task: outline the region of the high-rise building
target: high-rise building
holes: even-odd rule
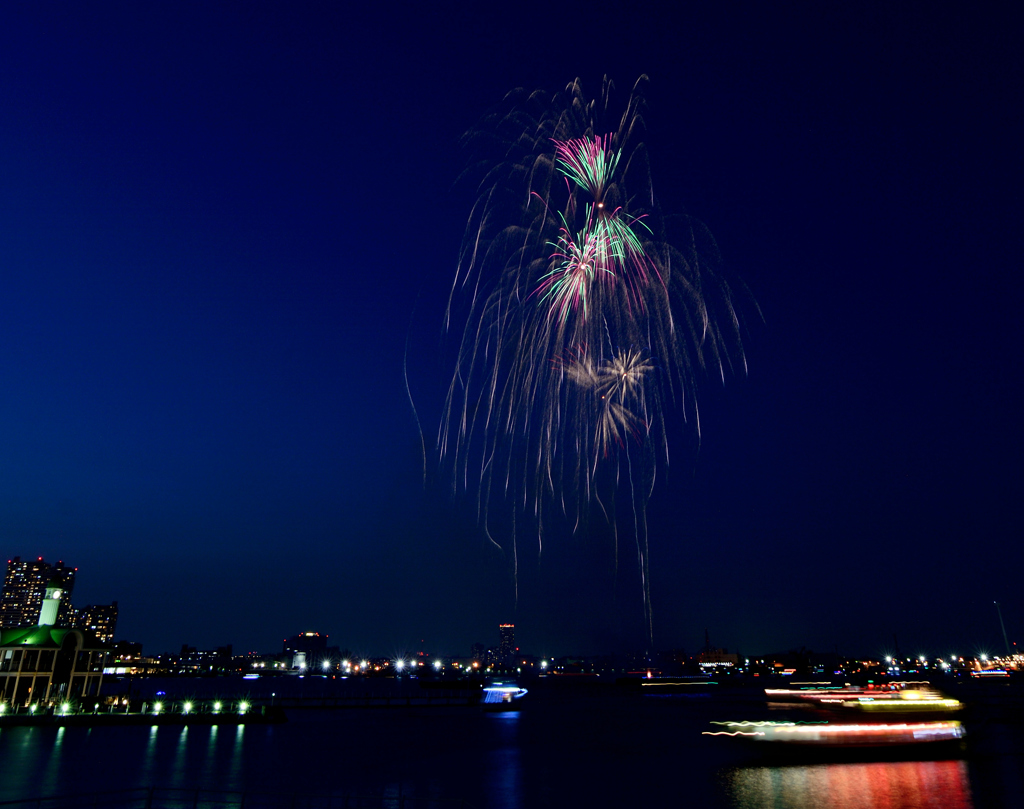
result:
[[[516,653],[514,624],[509,623],[499,624],[499,640],[498,657],[501,663],[506,663]]]
[[[92,633],[101,643],[112,643],[118,616],[118,602],[114,601],[108,605],[89,605],[76,612],[75,628]]]
[[[9,561],[0,602],[0,628],[16,628],[40,625],[40,618],[48,584],[61,589],[58,610],[53,622],[57,626],[69,626],[71,621],[70,596],[73,590],[77,568],[64,567],[62,560],[54,565],[45,562],[42,557],[29,561],[22,561],[18,555]]]
[[[284,652],[289,653],[304,652],[308,655],[323,655],[327,649],[328,635],[317,632],[304,632],[289,638],[284,641]]]
[[[284,640],[283,652],[289,657],[288,664],[291,668],[303,669],[321,665],[331,652],[327,647],[328,637],[327,633],[311,632],[303,632]]]

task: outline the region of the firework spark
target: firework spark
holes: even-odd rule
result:
[[[621,153],[611,148],[611,138],[609,134],[601,137],[587,138],[577,138],[566,141],[553,140],[553,144],[558,168],[581,188],[589,193],[598,209],[603,209],[605,191],[615,172]]]
[[[581,528],[594,513],[615,527],[620,505],[631,513],[648,631],[651,626],[645,508],[658,466],[667,463],[666,417],[696,413],[695,390],[698,373],[712,369],[719,375],[744,362],[730,288],[715,270],[717,249],[702,227],[685,219],[676,239],[655,204],[643,135],[642,97],[637,83],[619,120],[605,120],[612,85],[606,80],[599,103],[587,100],[577,81],[550,101],[539,93],[516,93],[467,140],[484,169],[446,315],[449,328],[461,335],[438,444],[453,471],[455,487],[476,492],[481,523],[494,542],[515,548],[521,525],[531,524],[539,540],[553,516]]]

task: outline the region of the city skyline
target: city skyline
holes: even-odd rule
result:
[[[515,622],[517,644],[543,655],[700,646],[705,630],[729,648],[883,650],[893,637],[917,654],[1003,645],[996,600],[1012,640],[1024,625],[1024,602],[1015,601],[1024,517],[1017,502],[1022,483],[1021,274],[1021,54],[1000,12],[972,14],[884,6],[774,9],[756,5],[682,9],[672,21],[655,9],[606,8],[580,17],[556,6],[538,15],[433,7],[398,17],[374,9],[149,7],[113,3],[92,10],[64,4],[0,9],[3,55],[0,201],[0,544],[10,557],[72,560],[87,573],[74,584],[77,604],[119,603],[118,635],[152,648],[258,648],[309,627],[388,654],[426,642],[443,649],[488,638],[498,622]],[[619,508],[622,532],[552,514],[542,533],[515,522],[516,553],[489,543],[478,497],[443,468],[438,445],[453,368],[446,310],[477,192],[461,141],[516,87],[552,97],[578,78],[591,99],[609,76],[617,115],[639,76],[647,75],[643,121],[653,194],[666,217],[694,217],[716,241],[724,275],[750,293],[738,312],[747,368],[721,377],[695,373],[700,432],[689,399],[663,403],[668,465],[660,465],[647,509],[647,551],[636,548],[631,510]],[[644,625],[647,585],[653,641]]]
[[[113,640],[118,618],[118,603],[116,599],[108,604],[90,604],[76,609],[71,600],[79,568],[65,566],[61,559],[55,564],[46,563],[42,556],[24,561],[16,554],[8,563],[0,595],[0,629],[12,629],[48,625],[86,630],[102,643],[108,643]]]
[[[53,566],[40,558],[24,562],[16,555],[9,563],[0,597],[0,628],[30,628],[41,624],[85,630],[107,648],[113,648],[118,612],[117,600],[108,605],[91,605],[78,609],[73,608],[70,599],[78,569],[65,567],[62,561]],[[811,649],[797,639],[786,647],[744,649],[712,646],[709,629],[704,628],[704,645],[693,654],[695,647],[633,648],[603,649],[597,655],[627,657],[642,654],[684,654],[716,661],[727,659],[737,661],[740,654],[750,658],[786,654],[840,654],[851,659],[870,658],[881,660],[964,660],[965,656],[949,650],[963,645],[954,643],[938,644],[945,652],[921,648],[901,649],[897,636],[873,649]],[[529,657],[594,657],[579,650],[567,650],[558,655],[539,655],[531,649],[521,650],[515,642],[515,623],[502,621],[496,627],[497,642],[492,647],[476,638],[462,641],[462,652],[449,647],[439,649],[422,639],[417,643],[384,656],[400,660],[425,655],[452,658],[480,657],[506,664],[520,654]],[[380,659],[382,650],[378,648],[350,648],[345,643],[328,645],[330,634],[307,628],[282,640],[284,657],[293,657],[301,651],[304,661],[331,658],[338,664],[345,658],[360,659],[365,658]],[[969,645],[966,659],[985,661],[1002,657],[1004,649],[997,644],[976,642]],[[181,644],[181,656],[198,653],[204,660],[211,656],[230,658],[234,642],[228,642],[206,650],[190,645],[187,640]],[[999,618],[1006,659],[1019,654],[1017,643],[1007,635],[998,603],[993,603]],[[131,655],[138,655],[144,644],[133,638],[116,638],[122,648],[132,648]],[[243,656],[256,654],[274,657],[268,645],[244,650]],[[150,650],[145,657],[174,655],[172,649]]]

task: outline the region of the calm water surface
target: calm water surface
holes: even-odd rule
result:
[[[727,741],[699,736],[709,719],[733,718],[721,704],[706,700],[547,693],[531,694],[516,713],[486,713],[477,708],[453,707],[293,711],[283,726],[191,727],[6,728],[0,731],[0,800],[143,786],[300,792],[348,792],[464,799],[476,807],[653,806],[801,809],[815,807],[913,809],[920,807],[1024,807],[1024,747],[1011,722],[1001,722],[998,712],[979,726],[966,757],[947,760],[777,764],[750,757]]]

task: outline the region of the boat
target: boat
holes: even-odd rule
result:
[[[949,716],[963,707],[961,703],[927,687],[892,684],[880,688],[836,687],[765,690],[768,710],[788,710],[790,715],[785,720],[711,722],[717,728],[702,735],[727,737],[768,744],[776,749],[809,747],[848,748],[896,747],[926,743],[958,743],[965,737],[962,724]]]
[[[765,689],[770,708],[809,708],[821,717],[832,718],[842,717],[844,721],[923,721],[927,719],[941,719],[962,709],[962,703],[928,687],[903,687],[900,683],[880,688],[867,688],[857,687],[802,689]]]
[[[858,723],[804,722],[769,721],[759,722],[712,722],[723,730],[704,731],[702,735],[725,736],[778,745],[840,747],[883,747],[934,742],[955,742],[963,739],[964,733],[961,723],[955,720],[940,721],[885,723],[878,722]]]
[[[517,684],[500,681],[490,681],[482,690],[481,704],[488,710],[518,710],[517,702],[528,693],[527,689],[519,687]]]

